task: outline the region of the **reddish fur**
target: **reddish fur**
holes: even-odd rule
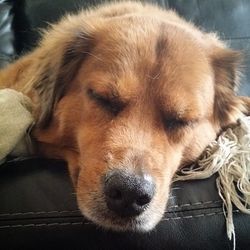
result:
[[[118,229],[137,228],[132,222],[112,217],[105,207],[102,188],[102,178],[112,168],[126,168],[130,171],[144,171],[151,175],[156,182],[156,195],[142,222],[146,224],[136,229],[141,230],[148,230],[157,223],[164,211],[171,179],[178,168],[197,159],[208,143],[215,139],[222,128],[236,122],[238,118],[249,110],[250,103],[249,99],[236,96],[234,92],[240,60],[238,52],[230,50],[212,34],[203,33],[191,24],[186,22],[171,11],[164,11],[149,5],[129,2],[105,6],[67,18],[51,28],[46,34],[40,45],[36,50],[0,72],[0,86],[14,88],[22,91],[33,99],[35,106],[35,115],[38,122],[33,134],[38,143],[39,152],[48,157],[61,158],[68,162],[69,170],[76,189],[79,206],[86,216],[104,226]],[[110,98],[113,94],[119,94],[119,104],[123,108],[118,115],[113,115],[87,94],[90,88],[100,95]],[[172,116],[189,121],[189,125],[179,128],[165,128],[163,121],[164,117],[170,123]]]

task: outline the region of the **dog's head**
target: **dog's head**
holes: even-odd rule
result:
[[[178,168],[197,159],[207,145],[213,140],[223,127],[235,122],[246,111],[244,102],[233,93],[237,82],[240,59],[239,53],[228,49],[213,35],[203,33],[171,12],[165,12],[153,7],[130,3],[127,5],[121,4],[68,18],[56,25],[46,34],[41,46],[35,53],[34,65],[36,70],[33,81],[41,102],[38,124],[35,134],[43,149],[48,155],[62,157],[68,162],[70,171],[76,190],[79,207],[85,216],[102,226],[119,230],[151,230],[161,218],[165,209],[172,177]]]

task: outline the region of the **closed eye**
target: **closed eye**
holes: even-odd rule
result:
[[[178,118],[172,117],[167,117],[169,118],[165,118],[163,122],[164,123],[164,127],[168,130],[178,129],[187,127],[193,124],[193,122]]]
[[[98,93],[92,89],[88,89],[87,92],[88,96],[93,100],[102,108],[106,110],[114,115],[116,115],[123,109],[124,105],[123,103],[119,102],[118,98],[115,96],[110,97],[104,96]]]

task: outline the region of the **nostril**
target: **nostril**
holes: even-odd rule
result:
[[[136,204],[140,206],[143,206],[149,203],[150,203],[150,202],[152,198],[148,195],[143,195],[139,197],[136,199]]]
[[[122,198],[122,192],[120,190],[116,189],[110,189],[108,193],[107,191],[107,196],[112,199],[117,200],[121,200]]]

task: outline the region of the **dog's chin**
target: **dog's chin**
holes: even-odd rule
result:
[[[116,216],[111,216],[108,214],[104,214],[96,216],[91,216],[85,215],[85,216],[99,226],[105,229],[106,229],[119,232],[129,231],[140,232],[146,232],[150,231],[156,226],[160,219],[153,219],[143,215],[143,214],[139,216],[128,218],[124,218]]]
[[[116,215],[112,212],[105,209],[101,210],[100,207],[92,209],[87,209],[79,203],[79,208],[84,216],[91,221],[102,228],[109,230],[120,232],[130,231],[137,232],[148,232],[155,228],[161,219],[164,213],[164,208],[161,213],[157,208],[158,212],[157,213],[151,209],[147,209],[141,214],[137,216],[131,217],[121,217]]]

